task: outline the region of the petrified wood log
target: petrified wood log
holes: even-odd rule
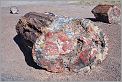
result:
[[[34,43],[32,51],[32,56],[34,60],[40,67],[45,68],[49,71],[54,72],[62,72],[67,68],[71,71],[77,72],[81,70],[86,67],[90,69],[91,68],[95,65],[101,62],[106,58],[107,50],[107,43],[105,34],[103,33],[101,29],[100,29],[96,26],[91,21],[87,19],[75,18],[68,17],[56,16],[52,13],[36,13],[33,12],[25,14],[22,18],[21,18],[17,24],[16,29],[18,34],[20,34],[26,39]]]
[[[97,20],[109,23],[116,23],[120,21],[120,10],[117,6],[113,5],[105,5],[107,4],[104,5],[100,4],[98,5],[94,8],[93,8],[92,12],[96,18]]]

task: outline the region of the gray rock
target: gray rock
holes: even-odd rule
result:
[[[18,14],[19,12],[18,8],[16,6],[12,6],[11,8],[10,6],[10,13],[13,14]]]

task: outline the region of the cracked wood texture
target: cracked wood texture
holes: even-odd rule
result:
[[[47,13],[42,13],[30,12],[26,14],[20,18],[18,24],[17,22],[16,29],[17,33],[22,35],[25,39],[31,41],[33,44],[35,42],[37,38],[41,35],[43,30],[45,30],[45,27],[48,27],[51,23],[53,20],[55,16],[53,14]]]

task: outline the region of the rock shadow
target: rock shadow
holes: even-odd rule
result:
[[[20,49],[23,53],[25,57],[25,60],[27,64],[28,65],[36,69],[40,69],[47,70],[43,68],[42,68],[35,63],[32,56],[32,49],[33,43],[29,41],[24,39],[22,36],[23,35],[18,35],[20,34],[16,35],[13,39],[17,45],[18,45]]]
[[[94,22],[98,22],[109,23],[108,20],[109,19],[105,19],[101,18],[99,19],[93,18],[85,18],[88,19]]]

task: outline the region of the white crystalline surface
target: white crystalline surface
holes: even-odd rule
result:
[[[18,10],[16,6],[12,6],[10,9],[10,11],[13,15],[14,14],[18,13]]]

